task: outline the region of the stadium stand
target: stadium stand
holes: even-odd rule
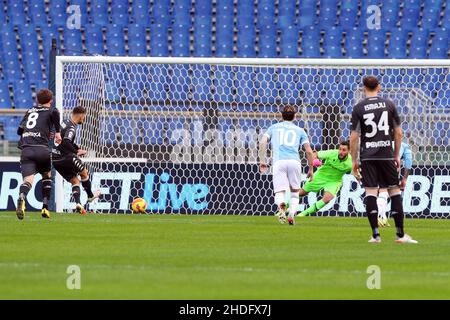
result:
[[[432,58],[445,59],[449,57],[450,3],[443,0],[397,0],[375,1],[371,0],[353,1],[325,0],[219,0],[207,1],[175,0],[7,0],[0,10],[0,22],[2,29],[0,40],[1,65],[0,94],[0,108],[26,108],[33,104],[32,94],[39,86],[45,86],[47,81],[49,46],[53,37],[57,38],[62,55],[162,56],[266,57],[357,58]],[[175,100],[188,98],[197,101],[210,98],[210,85],[219,89],[212,95],[224,102],[251,102],[272,103],[274,99],[260,93],[266,90],[276,90],[281,101],[297,99],[299,94],[293,93],[300,83],[321,87],[322,83],[302,82],[301,76],[288,85],[289,90],[265,87],[269,82],[255,74],[254,78],[240,78],[237,72],[229,70],[215,71],[210,81],[200,80],[195,77],[196,72],[209,72],[206,70],[192,70],[190,79],[183,84],[171,83],[170,75],[152,74],[154,78],[166,77],[168,81],[161,92],[150,93],[164,99],[168,95]],[[366,7],[371,4],[380,4],[384,21],[380,30],[370,30],[365,27]],[[431,89],[430,96],[434,98],[438,110],[448,110],[448,97],[438,96]],[[321,99],[320,95],[307,98],[313,101]],[[13,121],[4,124],[7,132]],[[287,76],[277,72],[278,80]],[[229,86],[235,86],[235,90],[224,90]],[[174,94],[169,88],[178,88]],[[76,26],[77,17],[82,22]],[[157,81],[153,86],[162,87]],[[347,81],[351,81],[353,77],[346,77]]]

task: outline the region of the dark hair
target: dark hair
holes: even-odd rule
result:
[[[348,140],[343,140],[340,142],[340,146],[343,145],[348,147],[349,149],[350,147],[350,141]]]
[[[377,87],[379,84],[379,83],[378,79],[374,76],[367,76],[363,78],[363,85],[370,91],[374,91]]]
[[[72,111],[73,114],[84,114],[86,113],[86,109],[84,107],[80,106],[76,106]]]
[[[39,104],[46,104],[50,102],[53,98],[53,94],[51,90],[47,89],[41,89],[37,94],[37,100]]]
[[[281,113],[282,113],[282,116],[283,120],[290,121],[292,121],[294,118],[296,113],[296,109],[295,107],[291,105],[288,105],[284,107]]]

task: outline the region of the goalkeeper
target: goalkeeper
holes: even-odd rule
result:
[[[342,141],[338,149],[322,151],[317,152],[317,157],[314,161],[316,165],[321,167],[314,173],[313,180],[305,183],[299,194],[301,197],[305,196],[310,192],[318,193],[319,191],[324,190],[324,194],[323,198],[302,212],[298,214],[299,217],[303,217],[309,215],[318,211],[328,203],[336,196],[342,185],[342,179],[344,174],[351,173],[352,169],[352,159],[350,153],[350,146],[349,141]]]

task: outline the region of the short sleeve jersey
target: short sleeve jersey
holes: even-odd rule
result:
[[[394,156],[392,145],[394,138],[394,128],[400,126],[400,118],[393,102],[384,98],[376,96],[365,99],[361,101],[353,108],[351,120],[351,130],[360,132],[361,139],[360,148],[360,157],[361,161],[368,160],[392,160]]]
[[[273,163],[280,160],[296,160],[300,161],[299,148],[303,145],[310,142],[304,129],[301,128],[290,121],[284,121],[270,126],[265,134],[270,139],[273,158]]]

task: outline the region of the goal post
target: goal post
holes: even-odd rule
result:
[[[95,57],[60,56],[56,58],[56,104],[65,120],[73,107],[82,104],[88,111],[86,122],[79,128],[78,143],[89,152],[85,159],[94,185],[105,194],[92,208],[97,211],[108,213],[128,213],[133,197],[142,197],[147,201],[149,213],[224,214],[268,215],[274,212],[271,175],[258,173],[258,143],[261,136],[270,125],[280,120],[280,109],[287,104],[296,106],[299,112],[295,123],[305,128],[315,150],[336,148],[340,140],[348,138],[351,108],[362,97],[361,84],[362,77],[371,74],[380,78],[383,96],[395,101],[402,118],[406,141],[411,145],[414,155],[413,169],[404,194],[405,215],[413,217],[450,217],[449,102],[450,60],[341,59],[259,59],[237,58]],[[363,191],[350,175],[345,177],[340,196],[316,214],[364,216],[361,195]],[[58,176],[56,180],[56,205],[58,212],[70,210],[75,206],[70,201],[70,187]],[[300,207],[316,202],[316,196],[311,193]]]

